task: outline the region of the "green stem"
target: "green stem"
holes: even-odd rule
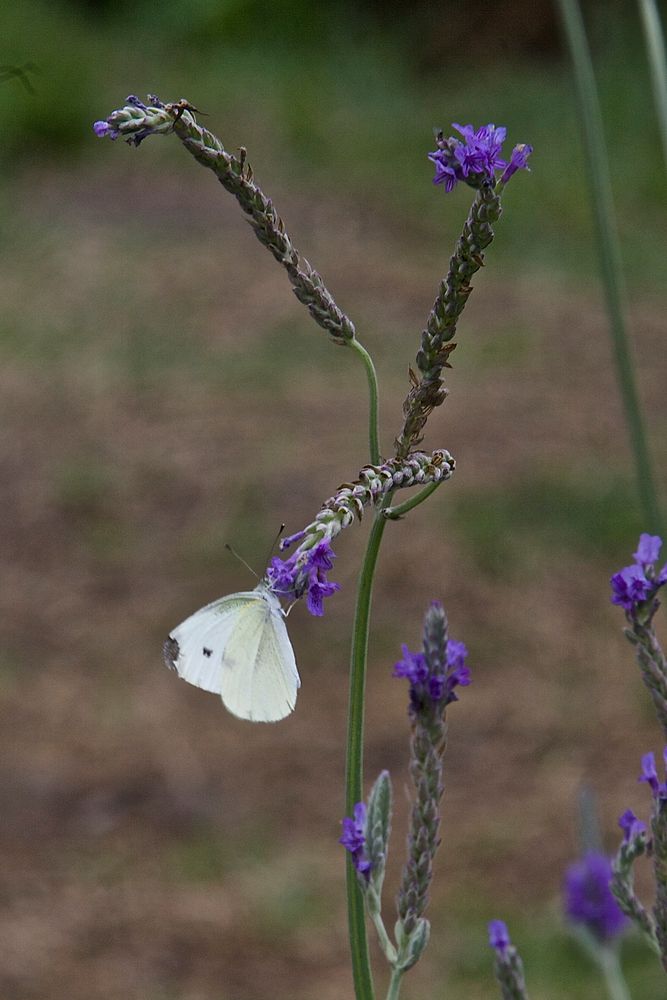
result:
[[[391,978],[387,994],[386,1000],[398,1000],[403,973],[401,970],[393,969]]]
[[[397,959],[397,953],[395,948],[389,937],[380,912],[378,908],[373,910],[369,910],[369,914],[376,930],[381,949],[387,960],[390,964],[395,963]]]
[[[379,432],[378,433],[379,410],[378,385],[376,373],[373,362],[370,355],[356,337],[346,342],[347,345],[354,348],[362,358],[366,371],[369,395],[369,440],[370,460],[371,464],[376,465],[380,463]]]
[[[425,487],[418,493],[401,504],[391,507],[387,507],[384,511],[384,518],[391,520],[396,520],[400,518],[423,502],[440,486],[442,481],[431,483]]]
[[[634,458],[643,518],[646,524],[645,530],[662,534],[661,517],[654,484],[649,450],[635,380],[634,370],[624,319],[624,287],[619,239],[617,230],[608,159],[602,127],[600,107],[591,59],[580,9],[576,0],[559,0],[560,11],[574,67],[594,214],[600,261],[616,367],[617,378],[622,399]]]
[[[382,508],[377,512],[371,529],[359,578],[352,641],[350,676],[346,764],[346,815],[352,816],[355,804],[363,799],[363,739],[365,683],[371,601],[374,576],[380,546],[386,523],[382,509],[390,503],[392,492],[385,497]],[[366,929],[364,899],[349,852],[347,858],[347,884],[348,918],[353,977],[356,1000],[374,1000],[374,992]]]
[[[652,82],[653,91],[665,162],[667,167],[667,62],[664,39],[657,7],[654,0],[639,0],[639,4],[645,37]]]
[[[598,951],[598,961],[604,977],[607,990],[610,1000],[632,1000],[624,977],[621,968],[617,953],[611,948],[603,948]]]

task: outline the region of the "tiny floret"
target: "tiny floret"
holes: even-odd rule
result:
[[[569,867],[565,875],[564,890],[566,915],[572,923],[584,925],[600,943],[608,943],[624,931],[627,925],[627,919],[621,911],[610,889],[612,870],[610,859],[603,854],[596,852],[588,852],[582,859]]]
[[[646,824],[639,820],[632,810],[628,809],[619,817],[618,824],[622,830],[624,835],[624,843],[629,843],[641,836],[646,834],[647,830]]]
[[[488,923],[489,944],[495,950],[499,957],[504,958],[511,944],[507,926],[502,920],[493,920]]]
[[[659,781],[654,754],[651,751],[642,757],[641,766],[641,773],[638,780],[649,785],[652,795],[656,799],[667,799],[667,783],[662,783]],[[667,747],[664,748],[663,754],[665,762],[665,767],[667,771]]]
[[[350,852],[354,866],[358,873],[368,880],[371,868],[371,863],[365,852],[366,842],[366,829],[367,809],[364,802],[360,802],[355,805],[353,817],[345,817],[342,822],[343,832],[338,842]]]

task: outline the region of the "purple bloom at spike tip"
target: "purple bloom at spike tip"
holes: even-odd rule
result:
[[[505,958],[511,943],[507,925],[501,920],[493,920],[488,923],[489,944],[495,950],[499,957]]]
[[[632,810],[628,809],[619,817],[618,824],[622,830],[624,835],[624,842],[628,843],[647,832],[647,828],[645,823],[638,819]]]
[[[370,875],[371,863],[365,854],[366,836],[365,832],[367,813],[365,802],[360,802],[355,805],[353,817],[345,817],[342,822],[343,832],[338,842],[350,852],[355,869],[368,880]]]
[[[527,160],[533,148],[526,144],[515,146],[509,164],[502,156],[502,146],[506,137],[506,128],[491,123],[476,129],[471,124],[461,125],[454,123],[453,127],[463,139],[451,136],[446,139],[441,133],[437,141],[438,149],[427,155],[435,167],[434,183],[445,187],[446,192],[450,192],[458,182],[464,182],[474,187],[479,187],[481,183],[495,183],[497,171],[503,170],[502,179],[503,184],[519,169],[527,169]]]
[[[667,563],[658,573],[655,566],[659,557],[662,541],[660,537],[642,533],[639,540],[637,551],[633,554],[634,564],[623,568],[611,576],[612,602],[622,607],[630,617],[635,616],[642,606],[654,599],[658,591],[667,581]]]
[[[446,649],[446,663],[443,668],[430,671],[426,655],[422,652],[411,652],[404,643],[402,649],[403,657],[394,665],[393,676],[407,679],[410,684],[410,698],[413,709],[420,710],[424,705],[441,703],[443,707],[459,698],[454,690],[458,686],[468,686],[471,682],[470,669],[464,664],[468,653],[464,643],[448,639]]]
[[[113,140],[117,139],[120,133],[106,122],[107,121],[99,120],[93,123],[93,130],[98,137],[103,137],[107,136]]]
[[[605,944],[610,942],[625,930],[628,922],[615,900],[610,888],[612,873],[611,861],[606,855],[596,852],[589,852],[579,861],[574,863],[567,869],[564,882],[564,903],[566,915],[572,923],[583,925],[601,943]]]
[[[314,546],[303,551],[298,549],[286,560],[273,556],[266,574],[271,589],[277,594],[292,602],[306,595],[308,611],[315,616],[322,616],[324,611],[323,600],[340,589],[340,585],[327,580],[326,573],[332,569],[335,556],[328,540],[324,539]],[[297,539],[300,535],[296,535],[286,542]]]

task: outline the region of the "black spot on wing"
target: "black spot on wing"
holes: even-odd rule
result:
[[[180,653],[179,643],[173,638],[170,635],[163,644],[163,655],[164,661],[167,667],[172,670],[177,671],[177,663]]]
[[[209,648],[205,647],[203,647],[202,651],[204,656],[208,658],[212,657],[213,650]]]

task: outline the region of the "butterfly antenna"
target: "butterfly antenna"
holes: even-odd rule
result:
[[[273,552],[277,545],[280,538],[283,533],[286,525],[282,522],[269,550],[268,555],[265,562],[265,565],[268,566],[269,560]]]
[[[260,578],[256,572],[239,554],[229,543],[225,543],[225,548],[241,563],[259,580]]]

